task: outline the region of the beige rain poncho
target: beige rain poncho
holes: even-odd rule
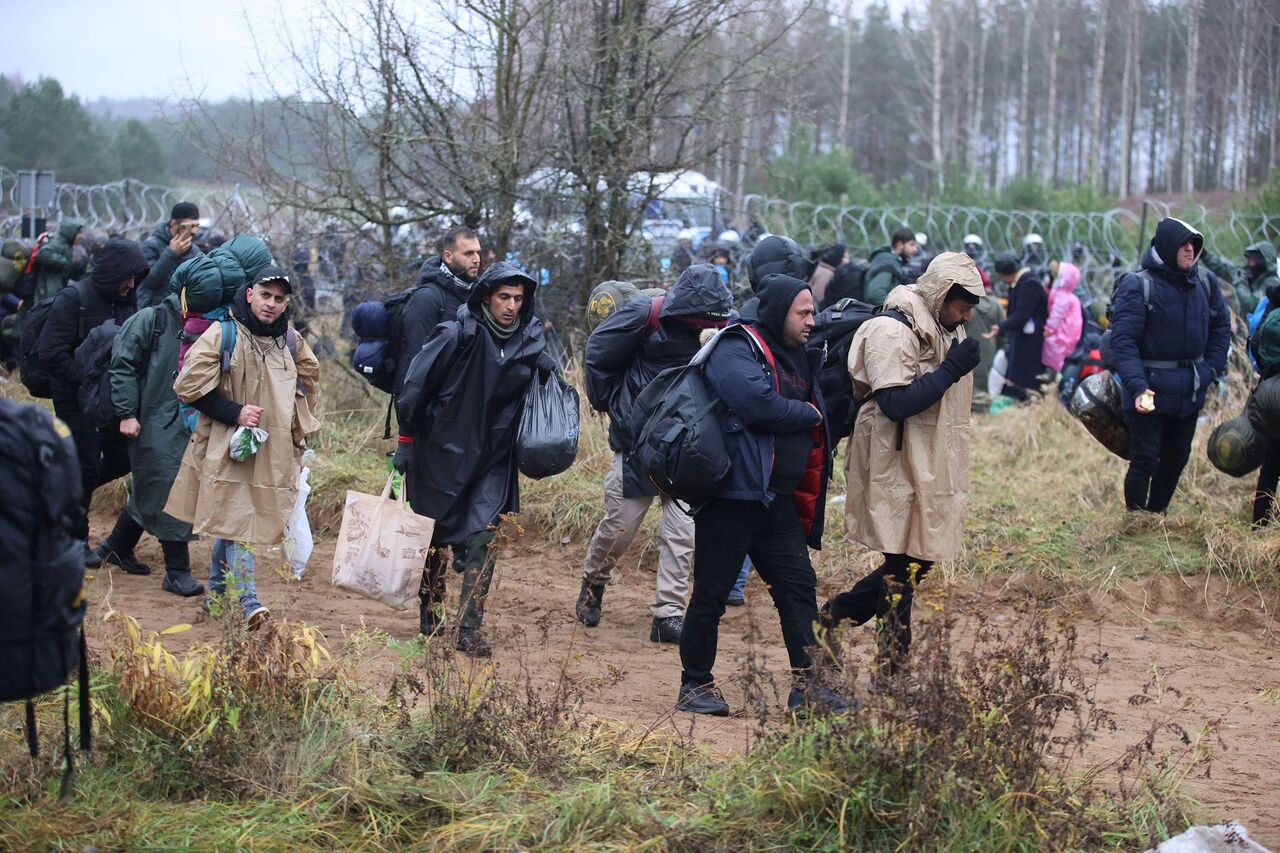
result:
[[[242,462],[233,462],[227,450],[234,428],[201,415],[189,441],[165,509],[173,517],[192,523],[195,534],[265,546],[279,544],[296,499],[302,440],[320,426],[311,411],[318,393],[319,367],[317,359],[301,335],[297,339],[297,365],[282,340],[255,336],[239,321],[229,372],[220,372],[221,323],[214,323],[189,350],[174,387],[179,399],[188,404],[216,389],[233,402],[261,406],[264,410],[259,426],[270,436],[254,456]],[[297,390],[299,375],[305,396]]]
[[[970,373],[950,388],[937,404],[902,422],[902,447],[898,450],[898,425],[883,415],[873,399],[859,410],[846,452],[846,533],[852,541],[878,552],[904,554],[930,561],[953,559],[960,554],[969,483],[970,410],[973,380]],[[955,282],[979,298],[985,292],[974,262],[963,253],[947,252],[936,257],[916,283],[895,287],[889,294],[883,307],[900,311],[910,320],[911,326],[886,318],[864,322],[852,341],[848,363],[857,399],[887,388],[909,385],[915,379],[940,367],[949,347],[966,336],[963,327],[948,333],[937,320],[946,293]]]

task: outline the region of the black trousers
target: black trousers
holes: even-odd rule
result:
[[[1253,500],[1253,524],[1263,526],[1270,524],[1272,511],[1275,505],[1277,488],[1280,483],[1280,442],[1262,438],[1265,443],[1265,449]]]
[[[816,644],[814,624],[817,617],[816,582],[801,521],[790,495],[777,497],[769,507],[757,501],[713,499],[695,515],[694,587],[684,620],[680,649],[683,683],[711,684],[718,643],[718,624],[726,609],[726,602],[747,556],[767,585],[778,613],[791,667],[795,670],[807,670],[811,664],[808,649]]]
[[[886,629],[893,641],[897,656],[905,656],[911,644],[911,612],[915,588],[933,566],[932,562],[901,554],[884,554],[884,564],[857,582],[852,589],[832,597],[825,607],[832,626],[847,619],[860,626],[875,616],[886,620]]]
[[[84,511],[84,518],[77,534],[80,539],[87,541],[88,533],[88,512],[93,491],[100,486],[129,473],[131,467],[126,440],[117,433],[113,435],[104,435],[94,421],[83,413],[78,404],[72,401],[54,399],[55,414],[68,426],[78,454],[82,483],[82,507]]]
[[[1129,410],[1125,416],[1129,431],[1129,450],[1130,464],[1124,482],[1126,509],[1161,513],[1166,511],[1173,495],[1182,472],[1189,458],[1198,416],[1194,413],[1183,418],[1155,413],[1145,415]]]

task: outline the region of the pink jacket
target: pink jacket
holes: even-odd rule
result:
[[[1057,372],[1062,371],[1065,360],[1077,346],[1082,334],[1083,322],[1081,302],[1074,292],[1082,276],[1079,268],[1070,263],[1062,262],[1048,298],[1049,310],[1042,352],[1042,363]]]

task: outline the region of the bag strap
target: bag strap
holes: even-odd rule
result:
[[[761,335],[755,329],[743,323],[740,327],[746,332],[750,341],[754,342],[757,351],[764,357],[767,367],[774,378],[775,392],[780,392],[780,383],[773,354]]]
[[[220,357],[220,368],[223,373],[229,372],[236,341],[237,333],[235,321],[229,317],[223,317],[218,321],[221,326]]]
[[[660,313],[665,301],[665,296],[650,297],[650,304],[647,316],[644,324],[642,328],[642,337],[648,338],[658,328],[660,321]]]

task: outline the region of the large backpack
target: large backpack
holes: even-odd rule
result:
[[[32,396],[46,399],[52,397],[53,379],[45,366],[41,364],[38,355],[38,342],[57,294],[35,304],[25,318],[20,338],[18,358],[22,382]],[[87,297],[93,296],[89,279],[83,279],[68,285],[77,289],[79,305],[80,326],[77,337],[83,339]]]
[[[6,499],[0,503],[0,701],[27,700],[27,742],[33,758],[39,754],[32,698],[66,684],[74,671],[79,670],[81,749],[89,749],[90,715],[88,674],[82,626],[85,613],[83,545],[74,534],[82,517],[79,466],[68,428],[41,408],[0,398],[0,469],[6,472]],[[63,779],[64,793],[72,767],[69,726],[64,738],[68,760]]]
[[[109,372],[112,349],[120,327],[113,321],[109,321],[90,331],[75,351],[74,355],[80,382],[77,396],[82,412],[102,430],[119,421],[112,403]]]
[[[824,312],[838,303],[847,299],[862,302],[865,297],[865,278],[869,265],[865,262],[850,262],[837,268],[825,291],[822,303],[818,308]]]
[[[812,348],[822,347],[823,359],[818,378],[827,410],[828,427],[833,443],[842,440],[851,433],[861,401],[855,398],[848,362],[851,343],[858,329],[868,320],[880,315],[891,317],[909,325],[905,315],[895,310],[886,310],[851,299],[842,299],[816,316],[814,327],[810,334],[808,346]]]
[[[1111,347],[1112,335],[1112,308],[1114,301],[1114,295],[1107,307],[1106,314],[1108,322],[1108,328],[1101,336],[1100,352],[1104,366],[1108,370],[1114,372],[1116,368]],[[1152,305],[1152,298],[1153,278],[1149,270],[1143,269],[1136,273],[1141,282],[1144,308],[1149,313]],[[1198,279],[1204,291],[1209,309],[1212,317],[1212,285],[1206,276],[1202,276]],[[1163,362],[1153,362],[1147,366],[1157,367],[1166,364]]]
[[[629,458],[663,495],[692,504],[705,502],[717,494],[730,471],[731,465],[720,424],[720,414],[726,406],[705,380],[704,366],[713,348],[726,332],[721,332],[708,341],[686,366],[669,368],[658,375],[635,400],[632,413],[632,434],[638,436]],[[778,380],[773,355],[759,334],[748,326],[738,326],[767,365],[776,387]]]
[[[352,364],[355,371],[376,388],[389,394],[393,392],[400,354],[398,350],[401,336],[401,314],[417,287],[410,287],[382,300],[369,300],[357,305],[352,314],[352,328],[359,340],[352,357]]]

